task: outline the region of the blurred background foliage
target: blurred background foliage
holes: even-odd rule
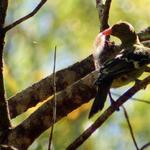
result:
[[[7,97],[9,97],[52,73],[53,56],[54,46],[57,45],[57,64],[56,66],[57,70],[64,68],[86,57],[92,53],[92,44],[95,37],[99,31],[99,24],[97,12],[95,5],[95,0],[57,0],[53,1],[48,1],[40,11],[35,16],[11,30],[7,34],[4,58],[5,68],[4,68],[6,92],[7,92]],[[81,150],[96,150],[100,149],[115,150],[130,150],[134,149],[134,146],[130,136],[126,121],[125,120],[122,110],[116,113],[79,148]],[[109,23],[111,25],[120,20],[124,20],[132,23],[137,32],[150,25],[150,0],[116,0],[112,2]],[[88,114],[91,103],[84,105],[70,114],[64,119],[57,123],[55,127],[53,144],[55,150],[62,150],[95,120],[97,116],[91,120],[88,120]],[[141,146],[150,140],[150,112],[149,105],[131,100],[125,104],[128,111],[133,128],[138,142]],[[14,0],[9,2],[9,7],[7,15],[7,25],[14,21],[30,12],[40,0]],[[30,146],[29,150],[43,150],[47,149],[49,132],[48,131],[43,134]],[[149,100],[150,96],[148,92],[149,88],[140,92],[134,96],[145,100]],[[35,110],[31,108],[28,112],[13,120],[14,125],[18,124]],[[124,92],[128,87],[123,88],[112,91],[119,94]]]

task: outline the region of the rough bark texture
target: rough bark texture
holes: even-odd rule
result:
[[[53,101],[54,99],[52,98],[45,103],[36,111],[23,122],[18,126],[11,131],[8,137],[8,143],[18,148],[19,149],[23,150],[27,149],[30,144],[43,132],[51,126],[53,117]],[[59,92],[56,99],[57,99],[57,113],[56,118],[57,121],[61,119],[74,110],[83,104],[88,102],[89,100],[93,98],[96,92],[96,90],[94,86],[93,85],[93,81],[97,78],[97,74],[98,73],[94,72],[89,75],[78,81],[74,84],[68,87],[63,91]]]
[[[53,75],[50,75],[44,79],[34,84],[30,87],[10,98],[8,102],[9,102],[10,113],[12,118],[22,113],[27,110],[27,109],[36,105],[37,103],[46,99],[53,94]],[[56,86],[57,92],[65,88],[75,82],[81,78],[85,76],[89,73],[94,70],[94,66],[92,56],[91,54],[90,56],[80,62],[78,62],[73,65],[61,70],[56,73]]]

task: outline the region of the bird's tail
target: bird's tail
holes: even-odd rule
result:
[[[90,118],[100,110],[102,110],[104,106],[105,100],[106,102],[107,95],[109,91],[112,81],[113,80],[108,80],[110,81],[107,81],[103,84],[99,84],[98,87],[96,96],[92,106],[91,110],[89,114],[89,118]]]

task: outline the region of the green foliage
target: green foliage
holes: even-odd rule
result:
[[[58,48],[57,53],[57,70],[68,66],[79,60],[80,60],[91,54],[93,41],[96,35],[99,31],[99,22],[94,0],[64,0],[66,1],[58,0],[53,1],[48,1],[40,11],[34,17],[13,29],[7,34],[5,53],[5,83],[8,97],[23,89],[46,76],[52,72],[53,54],[54,47],[56,44]],[[95,149],[106,149],[117,150],[134,149],[134,147],[124,118],[122,113],[118,111],[113,118],[105,123],[103,127],[98,130],[95,134],[82,145],[80,149],[84,149],[88,150]],[[110,23],[111,25],[120,20],[123,20],[131,22],[137,31],[146,27],[149,25],[150,15],[149,11],[150,9],[149,0],[114,0],[112,3],[112,7],[110,13]],[[64,119],[57,124],[55,129],[54,146],[57,150],[62,150],[85,129],[85,125],[88,123],[87,114],[89,110],[87,111],[81,109],[78,116],[74,119]],[[140,145],[144,144],[150,139],[149,120],[149,106],[145,104],[134,102],[129,102],[125,105],[128,109],[131,121],[133,125],[135,134]],[[17,0],[13,1],[9,1],[9,9],[7,17],[7,24],[12,22],[25,15],[33,9],[37,5],[37,0]],[[48,132],[45,132],[29,149],[44,150],[47,148],[48,140]],[[143,94],[138,94],[137,96],[144,99],[149,98],[148,90]],[[17,120],[23,120],[24,116],[22,118]],[[142,98],[141,95],[145,95]]]

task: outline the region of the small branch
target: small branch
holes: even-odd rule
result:
[[[4,28],[5,33],[6,32],[11,29],[23,22],[32,17],[35,15],[46,2],[48,0],[41,0],[41,1],[34,9],[34,10],[27,15],[21,18],[9,25],[5,27]]]
[[[53,111],[53,120],[51,129],[49,137],[49,141],[48,150],[51,150],[51,145],[53,137],[54,125],[56,121],[56,113],[57,109],[56,111],[57,104],[56,93],[56,85],[55,76],[56,76],[55,72],[56,62],[56,47],[55,45],[54,58],[53,73],[53,86],[54,96]]]
[[[135,101],[142,102],[143,103],[150,104],[150,101],[144,100],[137,98],[132,97],[131,99]],[[110,93],[116,96],[120,97],[122,95],[117,94],[113,92]]]
[[[150,147],[150,142],[146,144],[139,149],[142,150],[143,150],[149,147]]]
[[[138,91],[150,83],[150,76],[146,78],[142,81],[137,84],[137,83],[131,88],[121,96],[118,99],[115,104],[115,108],[114,106],[111,106],[103,112],[99,118],[87,129],[73,142],[67,147],[67,150],[75,150],[77,148],[91,136],[96,130],[98,128],[102,125],[103,125],[103,124],[116,110],[116,108],[118,108],[130,98]]]
[[[136,150],[139,150],[137,143],[135,139],[133,131],[129,118],[128,114],[124,106],[122,104],[122,110],[123,108],[124,115],[126,119],[130,132],[133,142],[136,148]]]

